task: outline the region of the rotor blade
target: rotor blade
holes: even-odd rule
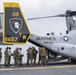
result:
[[[33,18],[29,18],[26,20],[31,20],[42,19],[48,18],[59,17],[65,17],[67,15],[63,14],[59,14],[59,15],[50,16],[40,17]]]

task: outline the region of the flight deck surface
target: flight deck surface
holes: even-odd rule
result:
[[[24,66],[18,67],[10,66],[9,68],[2,66],[0,69],[0,74],[3,75],[76,75],[76,64],[73,64],[65,62],[60,62],[58,63],[52,63],[45,66],[38,66],[38,65],[30,67],[31,66]]]

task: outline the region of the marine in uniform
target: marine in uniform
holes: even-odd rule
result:
[[[39,56],[38,63],[40,66],[41,62],[40,50],[41,47],[39,47]]]
[[[8,65],[9,59],[9,55],[8,48],[9,47],[5,48],[4,54],[5,62],[4,62],[6,67],[9,67],[9,63]]]
[[[32,61],[33,63],[33,50],[30,46],[27,50],[27,65],[33,66],[31,65],[33,65]]]
[[[36,64],[37,55],[38,51],[34,48],[36,47],[32,47],[33,51],[33,53],[34,65]]]
[[[41,47],[39,53],[40,55],[41,65],[46,65],[46,60],[47,52],[45,48],[46,47]]]
[[[8,51],[9,57],[8,63],[10,67],[11,55],[11,47],[8,47]]]
[[[22,53],[22,48],[17,49],[19,50],[19,65],[22,66],[22,58],[24,55]]]
[[[14,62],[15,66],[19,66],[20,62],[19,64],[19,52],[17,47],[13,53],[14,55]]]

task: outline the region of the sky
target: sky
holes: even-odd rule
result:
[[[31,33],[43,36],[45,35],[46,37],[46,33],[56,32],[55,33],[55,35],[59,35],[60,31],[62,34],[65,34],[66,28],[67,30],[66,25],[66,23],[65,18],[58,18],[60,17],[54,18],[45,19],[37,20],[27,20],[28,18],[39,17],[49,16],[61,14],[65,14],[66,10],[74,10],[75,12],[76,8],[76,0],[0,0],[0,12],[3,12],[3,3],[6,2],[18,2],[20,4],[23,14],[26,19],[28,26],[31,32]],[[32,44],[28,43],[24,45],[17,45],[11,46],[13,50],[12,51],[18,46],[23,48],[23,53],[26,53],[26,49],[30,46],[32,46]],[[3,46],[3,50],[4,50],[6,46]],[[26,54],[25,57],[24,59],[26,59]]]
[[[52,16],[53,15],[62,14],[66,13],[64,12],[69,9],[70,10],[76,10],[75,6],[76,8],[76,1],[74,0],[69,0],[71,1],[67,0],[0,0],[0,11],[3,12],[3,2],[18,2],[20,4],[23,14],[27,21],[28,26],[31,32],[32,33],[40,35],[46,35],[46,33],[50,32],[48,33],[55,32],[56,35],[58,35],[61,31],[64,35],[65,33],[66,27],[66,23],[65,18],[58,18],[60,17],[56,18],[52,18],[39,20],[33,20],[29,21],[27,20],[28,18],[37,17]]]

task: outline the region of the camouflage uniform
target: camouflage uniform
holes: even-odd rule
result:
[[[15,66],[19,66],[19,52],[17,47],[16,49],[13,54],[14,54],[14,62]]]
[[[33,59],[33,50],[34,49],[30,48],[28,49],[27,50],[27,64],[32,66],[33,64],[32,65]],[[30,62],[30,63],[29,64],[29,62]]]
[[[40,51],[40,47],[39,50],[39,57],[38,64],[40,64],[41,60]]]
[[[36,59],[38,51],[34,48],[36,47],[32,47],[33,51],[33,53],[34,65],[36,64]]]
[[[16,50],[14,50],[13,52],[14,58],[13,56],[14,59],[14,63],[16,67],[17,62],[16,61]]]
[[[9,56],[8,64],[10,65],[11,57],[11,50],[10,52],[11,48],[12,47],[7,48],[10,50],[8,50]]]
[[[8,67],[9,67],[8,61],[9,63],[9,58],[8,47],[5,49],[4,55],[6,56],[4,56],[5,60],[5,66]]]
[[[1,53],[2,48],[0,48],[0,62],[1,64],[2,56],[2,51]]]
[[[21,67],[22,63],[22,59],[23,55],[22,52],[22,48],[19,48],[19,64]]]
[[[46,65],[46,59],[47,53],[45,48],[43,47],[41,47],[40,50],[39,55],[40,53],[41,63],[42,65]]]

